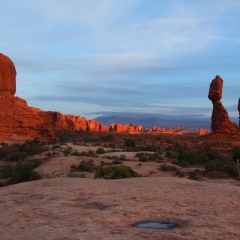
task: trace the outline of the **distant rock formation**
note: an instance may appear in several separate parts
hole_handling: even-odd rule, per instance
[[[180,127],[177,127],[173,129],[169,128],[171,129],[168,129],[162,128],[154,126],[150,128],[146,128],[145,131],[146,132],[150,132],[165,133],[176,133],[181,132]]]
[[[208,97],[212,102],[213,104],[212,118],[211,116],[212,121],[211,126],[212,133],[226,134],[230,134],[237,133],[239,129],[237,125],[229,119],[228,113],[223,106],[221,102],[222,94],[223,81],[221,77],[217,75],[211,82]]]
[[[210,133],[209,129],[200,128],[199,130],[199,134],[202,135],[209,134]]]
[[[128,124],[123,125],[118,123],[119,124],[111,124],[109,130],[113,132],[120,133],[138,133],[143,131],[143,127],[141,126],[134,126],[136,125],[132,122],[129,126]]]

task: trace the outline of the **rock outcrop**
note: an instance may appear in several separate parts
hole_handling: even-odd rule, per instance
[[[16,76],[17,72],[13,63],[6,55],[0,54],[0,141],[11,143],[16,142],[22,142],[28,139],[50,137],[54,137],[53,132],[46,128],[41,126],[42,120],[39,116],[36,111],[28,106],[26,101],[18,97],[14,96],[16,92]]]
[[[209,134],[210,133],[209,129],[200,128],[199,130],[199,134],[202,135]]]
[[[54,131],[66,130],[101,131],[106,132],[110,129],[95,120],[91,120],[89,121],[83,117],[71,115],[64,115],[59,112],[47,111],[43,111],[37,108],[29,107],[25,100],[14,96],[16,92],[16,77],[17,73],[13,62],[6,56],[0,53],[0,142],[5,142],[9,143],[22,142],[35,138],[46,139],[54,138]]]
[[[129,126],[128,124],[123,125],[118,123],[119,124],[111,124],[109,130],[110,128],[110,131],[118,133],[138,133],[143,131],[143,127],[141,126],[134,126],[136,125],[132,122]]]
[[[213,106],[212,116],[211,119],[212,120],[211,127],[212,133],[226,134],[230,134],[237,133],[239,129],[237,125],[229,119],[228,113],[221,103],[222,93],[223,81],[221,77],[217,75],[211,82],[208,97],[212,102]]]

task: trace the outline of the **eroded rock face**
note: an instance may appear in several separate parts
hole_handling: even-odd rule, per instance
[[[0,140],[5,138],[9,138],[12,134],[14,122],[14,117],[13,119],[14,112],[14,108],[15,100],[14,95],[16,91],[16,70],[14,65],[12,61],[6,56],[2,54],[0,54]]]
[[[89,121],[83,117],[71,115],[65,115],[59,112],[49,111],[43,111],[37,108],[29,107],[25,100],[14,96],[16,91],[16,70],[13,62],[6,56],[0,53],[0,142],[5,142],[9,143],[22,142],[26,140],[35,138],[44,139],[54,138],[54,131],[65,130],[78,130],[101,131],[108,132],[108,127],[101,125],[98,121],[94,120]]]
[[[35,137],[42,138],[44,135],[48,137],[50,136],[53,137],[53,133],[42,127],[41,128],[42,119],[38,116],[37,112],[28,106],[26,101],[20,98],[14,96],[16,89],[16,71],[15,67],[13,63],[6,55],[0,54],[0,141],[9,143],[22,142],[28,139],[32,139]]]
[[[212,102],[213,104],[212,119],[211,117],[212,121],[211,127],[212,133],[228,134],[232,134],[237,133],[239,129],[237,125],[229,119],[228,113],[224,107],[223,106],[220,100],[221,100],[222,94],[223,81],[220,76],[215,76],[217,77],[211,81],[208,97]]]
[[[12,61],[6,56],[0,53],[0,93],[4,92],[8,92],[11,94],[9,95],[14,95],[16,92],[16,70],[14,65]]]

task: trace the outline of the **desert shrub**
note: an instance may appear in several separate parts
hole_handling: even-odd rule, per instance
[[[84,172],[85,171],[93,172],[94,171],[96,167],[93,162],[94,161],[82,161],[76,168],[76,169]]]
[[[161,136],[157,136],[156,139],[156,140],[161,141],[162,139],[162,137]]]
[[[147,162],[148,160],[151,161],[158,161],[163,159],[161,152],[156,152],[152,154],[151,153],[147,153],[139,152],[141,153],[137,153],[136,156],[137,157],[139,157],[139,161],[142,162]]]
[[[115,139],[114,138],[111,134],[106,134],[108,135],[102,136],[101,135],[100,140],[104,142],[111,142]]]
[[[74,156],[80,156],[80,153],[76,150],[71,154]]]
[[[130,150],[135,150],[136,146],[136,144],[134,140],[132,139],[124,139],[124,147],[125,147]]]
[[[172,151],[174,148],[171,146],[169,146],[165,149],[168,151]]]
[[[160,170],[163,171],[176,171],[176,167],[174,166],[168,165],[164,163],[165,164],[160,165]]]
[[[196,174],[197,173],[191,172],[193,173],[189,173],[189,175],[188,179],[193,180],[198,180],[198,178]]]
[[[187,151],[183,151],[178,155],[178,159],[181,165],[182,162],[186,162],[189,165],[193,165],[198,163],[199,161],[200,160],[198,155],[196,154],[198,153]]]
[[[81,156],[92,157],[96,156],[95,155],[94,151],[90,150],[88,152],[84,151],[83,151],[78,155]]]
[[[240,147],[235,147],[233,150],[233,160],[237,161],[235,160],[239,159],[240,161]]]
[[[7,178],[9,179],[8,182],[10,184],[14,184],[22,182],[31,181],[36,180],[41,178],[39,174],[38,173],[33,171],[33,169],[37,167],[40,163],[39,161],[35,160],[36,161],[31,161],[24,163],[19,163],[15,166],[11,166],[13,165],[6,166],[2,169],[1,174],[3,178]]]
[[[127,160],[126,155],[120,155],[120,160],[125,161]]]
[[[231,165],[227,164],[224,162],[219,161],[215,160],[214,160],[207,162],[205,165],[205,172],[217,171],[224,172],[228,174],[233,177],[238,177],[239,173],[237,168],[236,167],[236,166]]]
[[[113,159],[112,162],[113,165],[122,164],[122,163],[121,159],[117,158],[119,159]]]
[[[172,149],[172,151],[167,151],[165,155],[166,157],[171,158],[176,158],[177,156],[176,151],[175,153]]]
[[[179,174],[179,177],[184,177],[185,176],[183,172],[179,169],[175,169],[177,170],[175,171],[178,176]]]
[[[145,156],[143,156],[139,158],[139,162],[148,162],[148,158],[145,154]]]
[[[154,161],[163,160],[163,157],[161,152],[156,152],[154,153],[149,155],[149,161]]]
[[[174,142],[173,139],[167,138],[166,141],[166,143],[171,144],[175,143]]]
[[[231,165],[226,165],[224,168],[224,172],[228,174],[233,177],[238,177],[239,175],[239,171],[238,170],[235,166]]]
[[[104,154],[105,152],[104,148],[98,148],[96,151],[97,154]]]
[[[35,140],[31,141],[27,141],[26,143],[22,144],[14,144],[10,146],[6,145],[8,144],[3,144],[1,148],[0,149],[0,159],[3,161],[10,161],[14,162],[21,161],[25,160],[27,157],[42,153],[43,152],[47,150],[47,148],[45,145],[45,143],[40,143],[39,141]]]
[[[179,160],[175,159],[170,162],[175,165],[179,165],[180,164]]]
[[[161,150],[160,146],[150,145],[146,145],[148,146],[139,146],[137,147],[137,151],[144,151],[157,152],[161,152]]]
[[[71,152],[72,148],[71,147],[67,147],[63,152],[65,156],[69,155]]]
[[[220,153],[218,149],[214,149],[208,144],[206,144],[202,150],[201,148],[198,152],[198,154],[202,163],[203,163],[214,160],[224,162],[226,161],[226,159],[223,154]]]
[[[60,147],[60,144],[56,144],[52,146],[52,150],[56,149]]]
[[[183,148],[181,144],[179,142],[175,142],[174,145],[174,149],[176,152],[180,151],[178,150]]]
[[[95,178],[113,179],[129,178],[134,177],[138,177],[138,174],[129,167],[123,166],[116,166],[104,165],[106,166],[99,167],[96,173],[95,174]]]
[[[110,143],[109,146],[111,148],[115,148],[115,144],[114,143]]]

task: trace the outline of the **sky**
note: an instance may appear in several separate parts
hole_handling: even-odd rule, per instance
[[[212,104],[208,97],[209,85],[216,75],[222,76],[224,83],[222,103],[229,113],[230,117],[238,117],[237,104],[240,92],[240,0],[234,0],[77,0],[52,0],[44,1],[22,0],[0,0],[0,52],[11,58],[15,65],[17,72],[17,91],[16,95],[27,100],[29,106],[39,107],[43,110],[59,111],[63,113],[84,116],[89,119],[99,116],[104,116],[116,114],[135,115],[143,114],[151,116],[161,114],[179,117],[186,116],[199,118],[210,117],[212,110]]]

